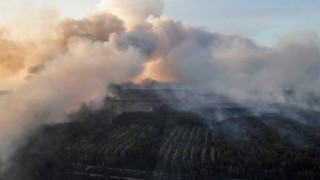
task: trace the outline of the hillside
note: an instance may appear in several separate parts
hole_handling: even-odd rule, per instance
[[[132,87],[128,89],[113,90],[113,95],[107,97],[105,105],[100,110],[94,110],[85,104],[76,112],[69,115],[70,122],[66,123],[46,125],[29,135],[26,144],[19,149],[11,159],[11,165],[1,178],[7,180],[92,179],[123,179],[127,178],[140,179],[280,179],[320,179],[320,134],[312,123],[304,123],[294,120],[280,113],[263,113],[255,115],[235,104],[227,103],[219,105],[219,112],[228,112],[230,116],[225,116],[225,120],[213,121],[214,118],[199,116],[199,113],[174,108],[153,89],[137,89]],[[216,114],[217,109],[209,107],[207,115]],[[318,115],[305,112],[300,115],[306,117]],[[160,90],[170,95],[171,90]]]

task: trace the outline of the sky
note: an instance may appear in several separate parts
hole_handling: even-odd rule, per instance
[[[320,0],[264,0],[266,1],[258,0],[165,0],[166,4],[164,15],[176,20],[182,21],[194,26],[198,26],[213,32],[232,34],[241,34],[255,40],[258,44],[267,45],[272,45],[276,43],[279,38],[296,32],[309,31],[320,34]],[[80,18],[92,12],[96,9],[96,5],[101,0],[67,0],[59,1],[37,0],[14,0],[8,1],[0,0],[0,10],[1,14],[0,21],[9,17],[15,17],[17,11],[23,11],[25,6],[54,7],[59,15],[59,17],[69,17]]]
[[[272,44],[281,37],[298,31],[315,31],[320,32],[320,0],[273,0],[211,0],[189,0],[187,4],[185,0],[168,0],[166,6],[166,14],[171,17],[178,20],[184,20],[191,24],[203,27],[215,32],[243,34],[256,40],[261,43]]]

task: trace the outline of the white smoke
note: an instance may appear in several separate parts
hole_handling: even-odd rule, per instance
[[[145,22],[146,19],[150,16],[160,16],[162,13],[164,8],[164,4],[163,0],[120,0],[122,1],[116,0],[103,0],[97,5],[100,10],[107,10],[114,14],[125,21],[128,28],[131,28],[136,25]]]
[[[123,51],[116,48],[113,40],[106,42],[93,41],[85,38],[73,38],[69,43],[66,52],[59,55],[49,63],[46,64],[42,71],[30,77],[28,81],[6,95],[0,97],[1,121],[0,119],[1,129],[0,139],[1,141],[1,150],[5,149],[13,138],[28,130],[44,123],[56,122],[60,122],[64,120],[64,115],[74,109],[83,102],[90,101],[101,101],[106,92],[106,83],[119,83],[126,80],[131,77],[137,75],[141,70],[141,64],[147,59],[134,49]]]
[[[157,77],[165,76],[169,76],[181,82],[203,88],[209,91],[222,94],[236,100],[245,101],[265,101],[285,103],[287,97],[286,90],[292,90],[297,98],[294,104],[307,108],[311,108],[308,101],[309,95],[315,95],[319,97],[319,90],[317,90],[320,81],[318,69],[320,65],[320,47],[318,35],[313,33],[299,33],[290,36],[283,40],[275,47],[262,47],[257,45],[251,40],[241,36],[227,35],[207,32],[197,28],[191,27],[179,22],[176,22],[164,17],[149,19],[149,26],[145,25],[143,31],[139,28],[135,29],[135,33],[126,34],[126,39],[135,39],[134,42],[145,41],[145,43],[129,43],[140,48],[142,44],[156,45],[148,48],[153,50],[150,54],[151,62],[148,63],[148,70],[144,76],[158,80]],[[136,36],[142,32],[148,32],[143,35]],[[150,44],[154,38],[158,42]],[[318,103],[318,107],[311,107],[316,109],[320,107]],[[147,41],[145,36],[150,37]]]
[[[218,93],[239,101],[268,101],[294,104],[306,108],[320,108],[316,101],[310,101],[319,97],[320,78],[320,52],[319,37],[315,34],[297,34],[286,40],[281,41],[277,47],[262,47],[257,45],[251,40],[238,35],[226,35],[208,32],[198,28],[191,27],[181,22],[176,22],[167,17],[161,16],[163,8],[163,1],[157,0],[133,0],[117,1],[110,0],[99,3],[100,9],[107,9],[92,14],[81,20],[66,19],[55,25],[56,31],[47,38],[27,43],[8,39],[0,36],[0,47],[3,43],[8,50],[0,55],[1,60],[0,67],[6,70],[7,77],[12,73],[18,73],[21,80],[7,92],[0,95],[0,152],[7,154],[12,140],[18,138],[29,130],[45,123],[61,122],[69,111],[75,109],[83,102],[93,101],[98,103],[105,96],[107,83],[119,83],[134,79],[153,79],[161,81],[175,81],[199,88],[211,93]],[[291,91],[292,100],[288,101],[286,92]],[[33,73],[28,73],[33,66]],[[9,63],[8,57],[12,58]]]

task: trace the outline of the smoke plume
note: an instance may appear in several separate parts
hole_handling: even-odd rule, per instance
[[[194,86],[204,90],[224,95],[238,101],[260,101],[284,103],[291,103],[298,106],[306,108],[319,109],[319,104],[309,101],[318,98],[319,92],[317,88],[319,85],[319,77],[320,53],[319,38],[317,34],[311,33],[297,33],[280,41],[276,47],[262,47],[257,45],[250,39],[237,35],[226,35],[215,33],[206,32],[198,28],[191,27],[182,23],[173,21],[165,17],[148,19],[149,26],[145,26],[148,30],[143,29],[152,34],[146,43],[132,44],[141,48],[140,44],[150,44],[151,39],[157,40],[150,56],[150,61],[145,65],[146,69],[142,75],[143,78],[149,78],[161,81],[173,80]],[[125,35],[127,39],[137,39],[138,32]],[[146,39],[142,35],[139,40]],[[141,32],[141,27],[135,30]],[[293,92],[290,94],[286,93],[289,91]]]
[[[257,45],[254,41],[239,35],[227,35],[209,32],[183,23],[174,21],[162,15],[164,4],[162,0],[128,0],[124,1],[112,0],[103,0],[98,6],[100,10],[78,21],[70,18],[62,20],[54,25],[54,32],[38,39],[18,40],[13,32],[10,36],[0,33],[0,82],[7,85],[1,85],[0,105],[0,152],[5,155],[9,154],[12,140],[20,137],[28,131],[45,123],[62,122],[69,111],[77,108],[83,102],[94,102],[98,104],[106,94],[107,83],[119,83],[130,80],[138,82],[148,79],[164,82],[176,82],[211,93],[220,94],[240,102],[274,102],[292,105],[310,109],[319,110],[320,104],[319,92],[320,80],[320,48],[318,35],[311,33],[297,33],[281,40],[276,47],[264,47]],[[49,29],[42,32],[51,32]]]
[[[1,78],[5,78],[18,72],[24,67],[23,61],[23,57],[24,49],[21,45],[6,39],[3,34],[3,33],[0,32],[0,49],[1,47],[0,57],[1,61],[0,62],[0,76]]]
[[[136,25],[145,22],[146,19],[150,16],[155,16],[157,17],[161,15],[163,11],[164,7],[164,2],[161,0],[124,0],[120,1],[114,0],[103,0],[98,4],[98,8],[101,10],[106,10],[111,12],[125,21],[128,28],[131,28]]]
[[[87,38],[92,38],[93,40],[108,41],[109,37],[112,33],[119,32],[125,32],[124,23],[120,19],[113,15],[109,13],[103,12],[97,12],[85,18],[80,20],[76,20],[68,18],[59,23],[57,30],[57,40],[63,45],[67,44],[69,39],[74,36],[87,36]]]

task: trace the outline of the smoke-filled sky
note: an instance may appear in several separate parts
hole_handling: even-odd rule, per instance
[[[299,1],[269,1],[263,4],[247,0],[238,1],[234,0],[220,1],[194,1],[190,2],[175,0],[103,0],[99,1],[85,0],[44,1],[36,0],[14,0],[5,2],[1,0],[0,7],[0,154],[7,155],[10,150],[12,140],[20,137],[28,131],[46,123],[61,122],[66,120],[66,114],[80,106],[84,102],[91,102],[97,106],[106,95],[107,85],[111,83],[121,83],[130,81],[139,83],[146,79],[151,79],[162,82],[175,82],[203,90],[209,93],[218,93],[240,102],[275,102],[320,111],[320,45],[318,29],[319,5],[316,1],[302,1],[309,4],[303,4]],[[268,37],[276,36],[281,35],[272,46],[262,45],[252,38],[256,36],[259,42],[267,42]],[[291,100],[287,101],[285,92],[290,92]],[[200,28],[196,26],[203,26],[208,28]],[[190,12],[193,7],[194,12]]]
[[[266,1],[248,0],[165,0],[165,5],[164,14],[176,20],[180,20],[186,22],[191,25],[203,27],[211,31],[237,34],[241,34],[254,39],[258,44],[270,45],[274,45],[279,37],[298,31],[314,31],[320,34],[320,1],[316,0],[270,0]],[[96,7],[100,0],[70,0],[58,1],[36,0],[16,0],[8,1],[0,0],[0,11],[1,13],[0,22],[9,17],[20,16],[16,12],[21,12],[26,6],[51,7],[55,9],[60,17],[66,17],[81,18],[96,10]],[[26,14],[30,14],[30,12],[24,12]]]

